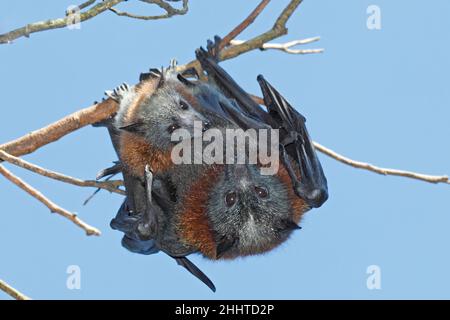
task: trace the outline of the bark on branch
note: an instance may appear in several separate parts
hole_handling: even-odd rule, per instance
[[[116,193],[123,195],[127,194],[122,190],[118,187],[123,185],[123,181],[120,180],[103,182],[102,181],[88,180],[82,180],[49,170],[33,164],[29,162],[13,156],[9,154],[2,150],[0,150],[0,159],[1,159],[15,165],[33,172],[52,179],[74,185],[81,187],[94,187],[107,190],[111,192]]]
[[[103,0],[94,5],[97,0],[89,0],[77,6],[77,11],[80,11],[86,8],[92,7],[83,12],[76,12],[73,10],[67,10],[64,17],[31,23],[3,34],[0,34],[0,44],[4,44],[11,43],[15,40],[22,37],[28,37],[33,33],[54,29],[63,28],[75,23],[89,20],[102,13],[109,10],[120,16],[124,16],[137,19],[150,20],[169,18],[175,15],[185,15],[188,11],[188,0],[183,0],[183,5],[181,9],[174,8],[169,4],[162,0],[140,0],[149,4],[154,4],[165,10],[166,14],[155,16],[144,16],[132,14],[115,9],[114,6],[127,0]],[[79,14],[78,17],[74,15]]]
[[[11,43],[12,41],[21,37],[29,37],[32,33],[59,28],[63,28],[71,24],[73,17],[67,14],[65,17],[47,20],[28,24],[25,26],[11,31],[4,34],[0,35],[0,44]],[[124,0],[106,0],[97,4],[90,9],[84,12],[80,13],[79,17],[81,22],[88,20],[106,11]],[[84,5],[86,6],[86,2]]]
[[[47,198],[40,192],[36,189],[18,177],[13,174],[8,170],[4,166],[0,165],[0,174],[2,175],[11,182],[19,187],[33,197],[45,205],[52,213],[56,213],[66,218],[85,231],[88,236],[93,235],[99,236],[101,234],[99,230],[89,225],[80,219],[78,217],[75,213],[72,213],[61,207],[56,204]]]
[[[183,0],[183,4],[181,9],[177,9],[162,0],[140,0],[144,2],[151,4],[155,4],[167,12],[161,15],[154,15],[148,16],[135,14],[124,11],[121,11],[115,8],[110,8],[110,11],[114,12],[116,15],[131,18],[142,20],[156,20],[169,18],[176,15],[185,15],[188,11],[188,0]]]
[[[31,299],[19,291],[8,284],[4,281],[0,279],[0,290],[4,292],[13,298],[17,300],[29,300]]]
[[[108,99],[102,102],[78,111],[59,120],[47,126],[7,143],[0,145],[0,150],[3,150],[9,154],[16,156],[20,156],[34,152],[41,147],[58,140],[62,137],[70,133],[83,127],[100,121],[106,119],[116,112],[118,108],[118,104],[113,99]]]
[[[398,176],[419,180],[431,183],[445,183],[450,184],[448,176],[444,175],[438,176],[419,173],[408,171],[378,167],[369,163],[353,160],[349,158],[339,154],[331,149],[327,148],[316,142],[314,142],[315,149],[322,153],[340,162],[352,167],[366,170],[383,175],[387,175]]]

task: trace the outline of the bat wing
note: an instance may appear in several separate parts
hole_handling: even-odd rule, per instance
[[[282,159],[294,183],[294,189],[297,195],[303,199],[312,207],[319,207],[328,199],[328,194],[327,181],[320,162],[318,158],[312,141],[310,137],[305,124],[306,120],[304,116],[297,112],[289,103],[270,83],[266,81],[262,75],[258,75],[257,79],[260,85],[263,95],[265,103],[272,118],[277,123],[277,127],[284,131],[280,134],[281,142]],[[290,159],[293,159],[299,171],[299,177],[297,177],[292,167]]]
[[[232,107],[238,107],[237,111],[261,122],[269,124],[272,123],[268,115],[234,80],[217,62],[217,59],[212,55],[211,51],[207,51],[201,47],[195,51],[196,56],[202,67],[207,73],[209,78],[227,97],[236,101],[237,103]],[[230,109],[225,111],[228,113],[236,114],[236,110],[233,111],[228,105]]]
[[[97,173],[96,178],[96,180],[99,180],[106,177],[109,179],[117,174],[122,172],[122,167],[120,162],[118,161],[114,161],[114,165],[110,167],[104,169]]]
[[[140,251],[135,249],[135,244],[131,244],[130,239],[147,241],[156,238],[156,232],[158,229],[158,215],[161,216],[158,204],[153,201],[152,196],[153,175],[147,167],[143,181],[129,174],[123,170],[120,161],[119,143],[120,133],[113,124],[114,118],[110,118],[96,125],[98,126],[105,126],[108,130],[114,148],[119,159],[115,166],[101,171],[97,177],[107,174],[122,172],[126,194],[126,197],[115,218],[111,221],[110,225],[114,229],[124,232],[125,236],[122,244],[131,251],[136,252]]]
[[[122,239],[122,246],[128,250],[132,252],[147,255],[158,253],[160,251],[157,247],[155,242],[153,239],[144,241],[140,240],[137,240],[128,236],[129,235],[125,235]]]
[[[292,107],[282,95],[275,89],[260,75],[257,79],[261,87],[268,112],[264,111],[234,80],[223,68],[219,66],[213,52],[217,52],[213,47],[212,42],[208,42],[208,51],[202,48],[196,49],[196,56],[202,67],[218,88],[223,91],[226,96],[238,103],[221,103],[221,108],[228,114],[230,119],[244,129],[256,129],[268,127],[275,129],[280,129],[280,148],[282,152],[282,160],[288,171],[294,186],[294,190],[310,207],[319,207],[328,199],[327,181],[305,124],[306,119]],[[295,160],[293,165],[299,169],[300,177],[295,174],[291,159]],[[220,41],[216,38],[216,46]]]
[[[214,292],[216,292],[216,288],[212,281],[193,263],[187,258],[185,257],[173,257],[177,263],[178,265],[182,266],[187,270],[193,275],[203,282],[206,285]]]

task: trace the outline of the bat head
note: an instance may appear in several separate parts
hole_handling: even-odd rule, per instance
[[[259,167],[255,165],[227,165],[211,194],[207,206],[207,215],[215,238],[216,248],[216,258],[231,258],[262,253],[272,249],[287,239],[293,230],[301,228],[297,225],[300,218],[301,210],[297,203],[293,202],[291,186],[286,185],[286,181],[282,175],[261,175]]]
[[[189,137],[194,138],[202,133],[201,129],[206,128],[208,125],[206,118],[192,107],[191,98],[182,93],[175,84],[168,80],[161,88],[158,88],[154,94],[144,99],[138,111],[137,118],[140,125],[139,131],[152,145],[157,146],[162,150],[167,150],[171,148],[175,142],[171,141],[172,133],[178,129],[184,129],[189,133]],[[200,130],[195,130],[194,127],[195,122],[201,125]]]

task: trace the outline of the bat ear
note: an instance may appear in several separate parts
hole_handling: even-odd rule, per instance
[[[177,75],[177,79],[182,83],[188,87],[194,87],[195,85],[195,83],[189,80],[182,75],[183,74],[178,73]]]
[[[139,121],[134,123],[118,128],[121,130],[123,130],[132,133],[142,133],[144,130],[144,123],[141,121]]]
[[[165,71],[163,67],[162,67],[160,72],[159,83],[158,81],[157,89],[159,89],[164,85],[166,81],[165,76]]]
[[[236,242],[236,240],[228,237],[224,237],[224,238],[220,240],[217,244],[216,249],[216,259],[220,259],[223,255],[225,253],[230,249],[233,247]]]
[[[291,220],[285,220],[283,224],[282,230],[285,231],[293,231],[303,229],[293,221]]]
[[[149,79],[153,77],[152,76],[151,73],[141,73],[139,77],[139,82],[141,82]]]
[[[140,74],[139,80],[140,82],[143,81],[150,79],[160,78],[161,76],[161,72],[160,70],[155,68],[151,68],[150,70],[149,68],[149,72],[143,73]]]

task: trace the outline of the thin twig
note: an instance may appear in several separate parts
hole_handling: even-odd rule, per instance
[[[271,29],[257,36],[238,45],[225,48],[220,53],[218,56],[219,61],[222,61],[230,59],[252,50],[260,48],[266,43],[274,39],[287,34],[288,30],[286,24],[289,19],[303,0],[291,0],[278,17],[275,23]],[[194,69],[198,72],[201,68],[197,60],[194,60],[186,64],[178,66],[176,71],[182,72],[190,69]],[[241,24],[246,27],[238,32],[242,32],[248,25],[245,19]]]
[[[16,289],[11,286],[4,281],[0,279],[0,290],[1,290],[13,298],[17,300],[31,300],[29,297],[20,292]]]
[[[62,216],[68,219],[81,228],[85,231],[88,236],[93,235],[97,235],[97,236],[101,234],[99,230],[87,224],[80,219],[79,219],[77,215],[68,211],[65,209],[60,207],[47,198],[40,192],[36,189],[24,181],[7,170],[4,166],[0,165],[0,174],[2,175],[11,182],[16,185],[49,208],[52,213],[57,213]]]
[[[224,49],[227,45],[241,33],[251,24],[254,22],[254,21],[264,9],[268,4],[271,0],[262,0],[258,6],[250,13],[250,15],[223,38],[219,46],[219,50],[220,50]]]
[[[0,35],[0,44],[10,43],[14,40],[21,37],[29,37],[33,33],[52,29],[63,28],[67,26],[71,23],[72,17],[70,16],[65,16],[65,17],[36,22]],[[80,13],[80,22],[88,20],[98,15],[125,0],[104,0],[85,12]]]
[[[96,2],[96,0],[89,0],[85,2],[84,2],[77,6],[75,7],[79,10],[85,9],[85,8],[90,6]],[[66,11],[66,16],[70,15],[71,14],[75,12],[68,10],[67,10]]]
[[[105,182],[90,180],[82,180],[49,170],[41,167],[19,158],[11,155],[0,149],[0,158],[8,162],[20,167],[49,178],[82,187],[94,187],[104,189],[116,193],[124,195],[127,193],[117,187],[123,185],[123,181],[118,180]]]
[[[303,0],[292,0],[285,8],[282,12],[278,17],[274,25],[270,30],[239,45],[227,48],[221,53],[220,58],[224,60],[230,59],[249,51],[258,48],[262,47],[263,44],[268,42],[283,35],[287,34],[288,30],[286,26],[287,22],[292,15]]]
[[[316,142],[314,142],[314,145],[317,150],[330,157],[336,160],[352,167],[366,170],[377,173],[383,175],[389,175],[398,176],[415,179],[431,183],[445,183],[450,184],[449,177],[444,175],[440,176],[430,175],[407,171],[394,169],[384,168],[378,167],[368,163],[353,160],[337,153],[331,149],[327,148]]]
[[[116,15],[131,18],[143,20],[153,20],[166,19],[171,17],[175,15],[185,15],[188,11],[188,0],[183,0],[183,6],[181,9],[177,9],[168,4],[161,0],[142,0],[140,1],[152,4],[156,4],[162,8],[167,12],[161,15],[154,15],[148,16],[144,15],[140,15],[127,12],[118,10],[119,9],[113,8],[108,9],[116,14]]]
[[[320,37],[315,37],[313,38],[304,39],[300,40],[296,40],[284,43],[265,43],[258,49],[263,50],[267,50],[271,49],[278,50],[291,54],[309,54],[322,53],[325,49],[291,49],[292,47],[300,45],[308,44],[320,40]],[[241,40],[231,40],[230,43],[232,45],[239,45],[247,41]]]

